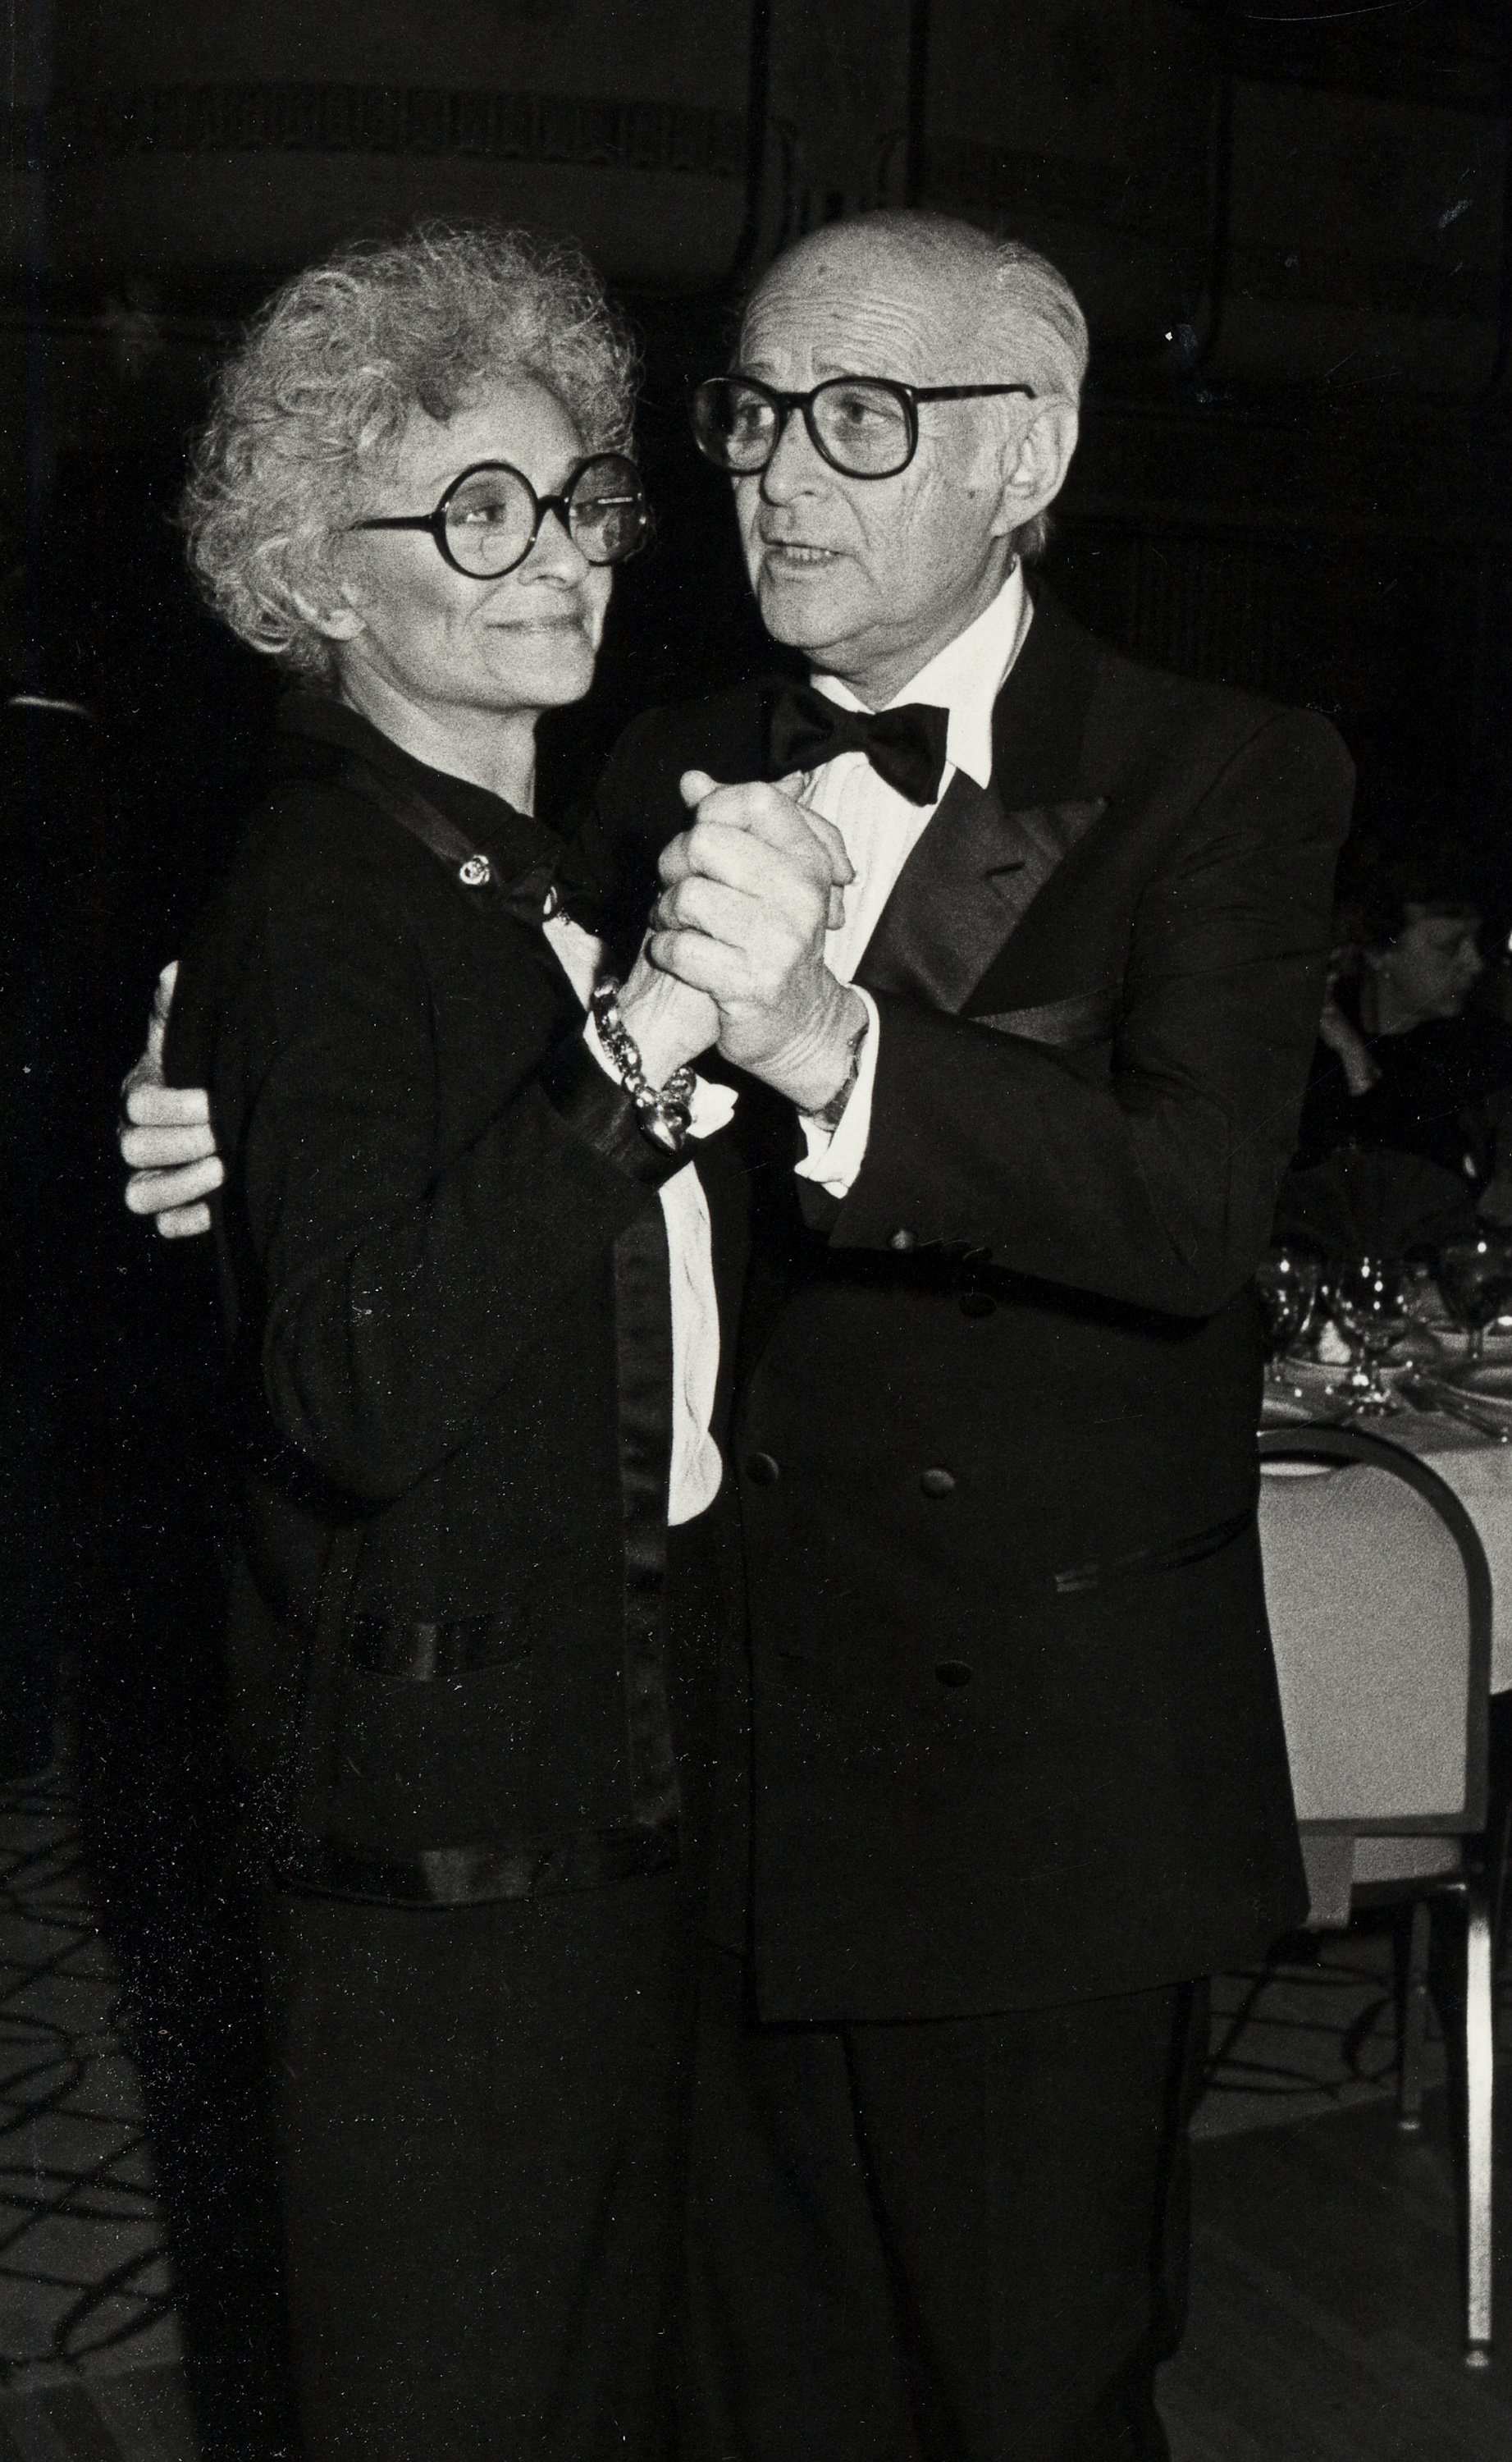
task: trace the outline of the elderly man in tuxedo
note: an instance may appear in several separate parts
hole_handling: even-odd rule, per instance
[[[738,1443],[750,1603],[750,1753],[731,1744],[726,1850],[711,1902],[693,2130],[684,2442],[689,2462],[1146,2462],[1167,2451],[1153,2399],[1161,2235],[1201,1976],[1259,1954],[1305,1907],[1254,1526],[1260,1358],[1247,1285],[1291,1143],[1323,990],[1332,866],[1349,809],[1349,760],[1323,721],[1142,668],[1086,637],[1025,573],[1074,451],[1087,334],[1070,289],[1034,252],[938,216],[876,214],[808,236],[776,262],[750,299],[734,371],[698,391],[699,443],[729,473],[751,579],[769,634],[806,659],[810,682],[744,689],[640,719],[612,755],[600,796],[657,963],[715,999],[751,1171],[758,1263],[748,1301]]]
[[[666,834],[682,798],[695,817],[661,850],[654,959],[718,1002],[725,1057],[768,1089],[757,1216],[783,1270],[753,1333],[736,1453],[748,1543],[753,1711],[748,1909],[708,1955],[693,2173],[690,2455],[1089,2462],[1166,2452],[1152,2395],[1156,2252],[1198,1976],[1258,1954],[1305,1907],[1255,1536],[1258,1347],[1247,1285],[1289,1152],[1321,997],[1332,868],[1350,803],[1348,757],[1322,720],[1143,669],[1085,637],[1023,572],[1074,450],[1086,329],[1065,282],[1033,253],[936,217],[880,214],[809,236],[775,264],[751,299],[733,373],[699,390],[699,443],[729,472],[750,576],[769,634],[807,659],[811,687],[741,691],[640,720],[610,760],[600,807],[622,837]],[[838,925],[803,811],[838,829],[855,872]]]

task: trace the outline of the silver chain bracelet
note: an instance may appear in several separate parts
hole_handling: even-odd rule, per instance
[[[641,1132],[666,1151],[679,1153],[689,1131],[695,1077],[691,1064],[679,1064],[660,1088],[652,1087],[646,1074],[639,1048],[626,1025],[619,1006],[620,982],[607,976],[594,988],[589,1008],[602,1043],[633,1107]]]

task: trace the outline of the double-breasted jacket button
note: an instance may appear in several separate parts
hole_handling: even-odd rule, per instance
[[[948,1689],[959,1689],[972,1682],[974,1670],[965,1662],[953,1659],[947,1659],[938,1663],[934,1671],[938,1683]]]
[[[916,1235],[905,1228],[899,1228],[889,1236],[888,1244],[891,1249],[900,1252],[911,1251],[917,1244]]]
[[[754,1451],[747,1457],[745,1467],[748,1479],[758,1486],[769,1486],[777,1484],[780,1476],[779,1464],[774,1457],[764,1451]]]
[[[921,1472],[919,1484],[926,1497],[932,1499],[944,1499],[955,1492],[957,1481],[954,1476],[948,1469],[942,1467],[929,1467]]]

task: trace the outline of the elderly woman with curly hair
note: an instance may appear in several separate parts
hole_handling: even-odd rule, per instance
[[[268,1874],[267,1995],[300,2426],[307,2461],[573,2462],[660,2454],[697,1781],[728,1588],[714,1391],[718,1351],[708,1201],[682,1141],[719,1125],[730,1101],[685,1066],[714,1039],[713,1007],[639,959],[618,996],[598,978],[588,866],[532,814],[537,719],[588,691],[616,563],[640,541],[647,515],[629,443],[632,354],[585,261],[519,231],[431,228],[395,247],[343,254],[293,279],[266,307],[222,378],[187,498],[192,559],[214,607],[299,679],[279,718],[277,773],[182,961],[167,1049],[169,1078],[208,1086],[227,1178],[215,1211],[246,1497],[228,1625],[233,1710]]]

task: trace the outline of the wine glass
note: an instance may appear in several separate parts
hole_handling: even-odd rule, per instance
[[[1319,1286],[1319,1261],[1307,1251],[1277,1244],[1260,1262],[1254,1274],[1254,1287],[1261,1316],[1267,1385],[1279,1393],[1285,1385],[1281,1365],[1284,1354],[1307,1328],[1315,1305]]]
[[[1466,1359],[1473,1365],[1482,1360],[1486,1329],[1512,1301],[1512,1243],[1493,1233],[1482,1233],[1442,1245],[1435,1257],[1435,1272],[1440,1295],[1453,1323],[1468,1334]]]
[[[1399,1258],[1352,1254],[1333,1260],[1325,1271],[1324,1291],[1330,1313],[1352,1350],[1350,1371],[1336,1390],[1345,1401],[1349,1417],[1363,1417],[1392,1412],[1401,1407],[1380,1377],[1380,1362],[1407,1327],[1410,1312],[1405,1269]]]

